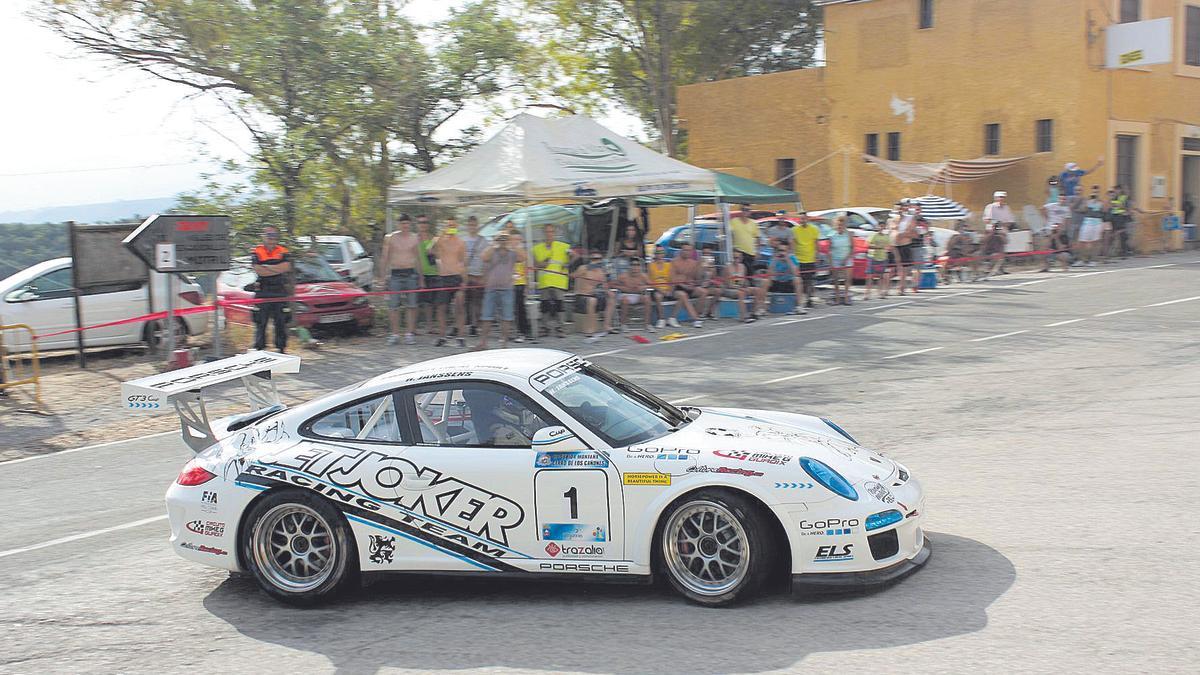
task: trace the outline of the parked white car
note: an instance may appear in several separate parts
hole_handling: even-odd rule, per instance
[[[71,258],[58,258],[37,264],[0,281],[0,324],[26,324],[38,335],[47,335],[75,328]],[[85,326],[112,322],[144,315],[152,311],[148,304],[147,283],[143,281],[109,286],[91,291],[81,297],[82,322]],[[113,346],[146,342],[156,346],[165,339],[167,324],[163,321],[129,323],[84,331],[84,347]],[[177,275],[177,309],[205,304],[202,288],[187,275]],[[206,312],[176,318],[177,341],[181,336],[202,334],[207,328],[209,316]],[[65,333],[37,339],[38,351],[73,348],[77,345],[75,333]],[[166,275],[152,272],[153,282],[154,312],[165,309]],[[29,351],[29,341],[24,331],[9,331],[5,337],[5,348],[11,352]]]
[[[324,235],[313,237],[297,237],[298,243],[313,246],[340,276],[365,289],[370,289],[374,270],[374,263],[369,254],[355,237],[340,235]]]
[[[854,235],[864,238],[869,238],[872,233],[882,229],[893,212],[891,208],[879,207],[848,207],[845,208],[806,212],[810,218],[821,218],[830,222],[838,216],[843,215],[847,216],[847,227]],[[950,238],[956,233],[952,229],[934,226],[929,228],[933,236],[936,249],[936,255],[943,255]]]

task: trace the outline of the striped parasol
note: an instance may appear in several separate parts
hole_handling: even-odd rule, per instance
[[[945,197],[930,195],[910,199],[910,201],[920,205],[921,209],[921,215],[928,220],[958,220],[967,218],[970,214],[969,210],[959,203]]]

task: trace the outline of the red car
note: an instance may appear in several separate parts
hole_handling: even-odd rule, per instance
[[[293,322],[306,328],[320,327],[348,327],[364,331],[373,325],[374,309],[369,302],[369,296],[361,289],[339,276],[322,257],[310,255],[294,260],[295,283],[295,296],[301,298],[293,303]],[[220,299],[234,303],[223,308],[227,322],[253,325],[252,305],[236,302],[253,298],[254,293],[243,289],[257,279],[248,259],[239,259],[232,262],[231,269],[220,274],[217,283],[217,293]]]

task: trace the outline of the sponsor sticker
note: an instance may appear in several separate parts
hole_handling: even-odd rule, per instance
[[[700,454],[700,450],[696,449],[684,449],[649,447],[635,447],[627,449],[626,459],[646,459],[676,461],[685,461],[693,459]]]
[[[587,541],[602,542],[607,541],[605,526],[588,524],[554,523],[543,523],[541,527],[541,538],[545,540],[566,541]]]
[[[205,545],[199,545],[189,542],[180,542],[179,547],[200,552],[207,553],[219,556],[223,556],[228,555],[228,552],[222,549]]]
[[[880,483],[872,481],[867,481],[865,485],[867,492],[877,499],[882,503],[891,504],[895,503],[895,499],[891,492]]]
[[[605,549],[602,545],[594,544],[578,545],[569,543],[565,543],[549,542],[545,548],[546,552],[552,557],[575,558],[586,558],[590,557],[599,558],[604,558]]]
[[[642,473],[626,473],[622,474],[624,485],[658,485],[667,486],[671,485],[671,475],[662,473],[640,472]]]
[[[217,537],[223,537],[225,529],[225,523],[216,521],[194,520],[185,524],[186,529],[194,533],[206,536]]]
[[[813,521],[803,519],[798,522],[798,526],[801,536],[836,536],[853,534],[853,528],[860,526],[861,520],[854,518],[847,519],[832,518]]]
[[[208,513],[216,513],[218,509],[218,493],[215,491],[203,491],[200,504],[201,511]]]
[[[785,465],[794,459],[793,457],[779,454],[762,452],[736,451],[730,451],[716,450],[713,454],[720,457],[736,460],[771,464],[776,465]]]
[[[369,545],[368,549],[370,562],[377,564],[383,564],[392,563],[394,554],[396,537],[392,536],[374,535],[369,535]]]
[[[538,452],[535,458],[535,467],[551,469],[558,468],[604,468],[609,466],[608,460],[602,455],[593,451],[570,451],[568,452]]]
[[[854,544],[846,544],[838,545],[826,545],[818,547],[814,562],[839,562],[850,561],[854,559],[853,550]]]
[[[687,468],[687,472],[692,473],[709,473],[739,475],[750,477],[764,476],[764,472],[742,468],[724,467],[725,466],[714,467],[702,465],[697,466],[691,466]]]
[[[551,563],[547,562],[539,564],[539,570],[544,571],[564,572],[619,573],[626,573],[630,572],[630,566],[622,564],[580,563],[571,563],[557,562]]]
[[[126,397],[126,407],[129,409],[157,409],[161,407],[161,399],[156,395],[131,395]]]

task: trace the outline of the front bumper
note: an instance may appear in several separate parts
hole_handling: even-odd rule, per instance
[[[921,548],[916,555],[881,569],[857,572],[792,574],[792,593],[805,593],[840,592],[872,589],[901,580],[919,570],[931,558],[932,546],[927,536]]]

